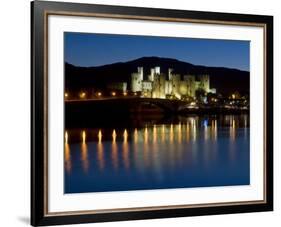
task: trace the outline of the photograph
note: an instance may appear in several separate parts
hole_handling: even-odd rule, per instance
[[[64,31],[64,119],[64,141],[64,194],[79,193],[191,188],[250,185],[250,40],[211,39],[114,34],[71,32]]]

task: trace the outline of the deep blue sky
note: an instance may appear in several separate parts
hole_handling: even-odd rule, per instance
[[[148,36],[115,35],[105,34],[74,33],[65,32],[65,61],[77,66],[97,66],[119,62],[124,62],[146,56],[154,56],[172,58],[198,65],[217,66],[240,69],[249,71],[249,57],[250,46],[248,41],[199,39],[181,38],[154,37]]]

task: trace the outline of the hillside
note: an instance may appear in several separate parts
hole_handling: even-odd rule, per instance
[[[150,72],[150,68],[157,66],[161,66],[161,71],[167,75],[168,71],[168,68],[173,68],[175,73],[178,73],[182,75],[191,74],[197,75],[204,74],[210,74],[210,79],[211,87],[216,88],[218,93],[227,94],[236,91],[245,94],[249,94],[249,85],[250,79],[249,72],[240,70],[220,67],[211,67],[195,65],[174,59],[154,57],[144,57],[126,62],[122,62],[96,67],[80,67],[65,63],[65,87],[69,90],[79,90],[82,88],[86,88],[97,87],[101,88],[105,87],[108,82],[120,82],[122,81],[127,82],[130,87],[130,81],[131,73],[137,71],[137,67],[141,66],[144,67],[145,79]]]

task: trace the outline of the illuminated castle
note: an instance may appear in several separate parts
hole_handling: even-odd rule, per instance
[[[174,74],[172,69],[168,69],[168,77],[164,74],[160,72],[160,67],[151,68],[150,73],[147,80],[144,79],[143,67],[138,67],[137,72],[131,74],[131,88],[132,92],[141,92],[142,96],[147,97],[156,98],[160,98],[175,97],[179,99],[186,97],[190,97],[194,98],[197,90],[202,90],[206,93],[216,93],[216,89],[210,89],[210,84],[209,75],[201,75],[196,77],[195,75],[184,75],[182,80],[180,74]]]

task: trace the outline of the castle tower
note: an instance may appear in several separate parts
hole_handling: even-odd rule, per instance
[[[148,77],[148,78],[150,81],[154,81],[155,69],[154,68],[151,68],[150,72],[151,71],[149,76]]]
[[[131,88],[132,92],[137,92],[142,91],[142,87],[143,75],[143,67],[139,67],[137,68],[138,72],[134,73],[131,74]]]
[[[201,75],[200,78],[200,87],[208,93],[210,90],[210,84],[209,75]]]
[[[158,65],[157,67],[151,68],[151,72],[149,76],[148,75],[148,79],[151,81],[154,81],[155,79],[155,75],[160,75],[160,68]]]
[[[185,74],[184,79],[187,83],[187,94],[192,97],[195,97],[196,85],[195,80],[195,76],[193,75],[186,75]]]
[[[154,98],[165,98],[165,75],[163,74],[155,74],[154,77],[153,85],[152,96]]]
[[[172,81],[170,80],[165,80],[165,95],[171,95],[172,93]]]
[[[156,67],[155,68],[155,74],[160,74],[160,67],[158,66]]]
[[[171,80],[172,76],[173,69],[171,68],[169,68],[168,71],[168,80]]]
[[[138,72],[140,76],[140,78],[142,81],[144,77],[143,74],[143,67],[138,67],[137,70],[138,68]]]
[[[172,94],[176,96],[178,98],[182,97],[181,96],[179,90],[180,86],[181,76],[178,74],[172,74],[171,78],[172,84]]]

